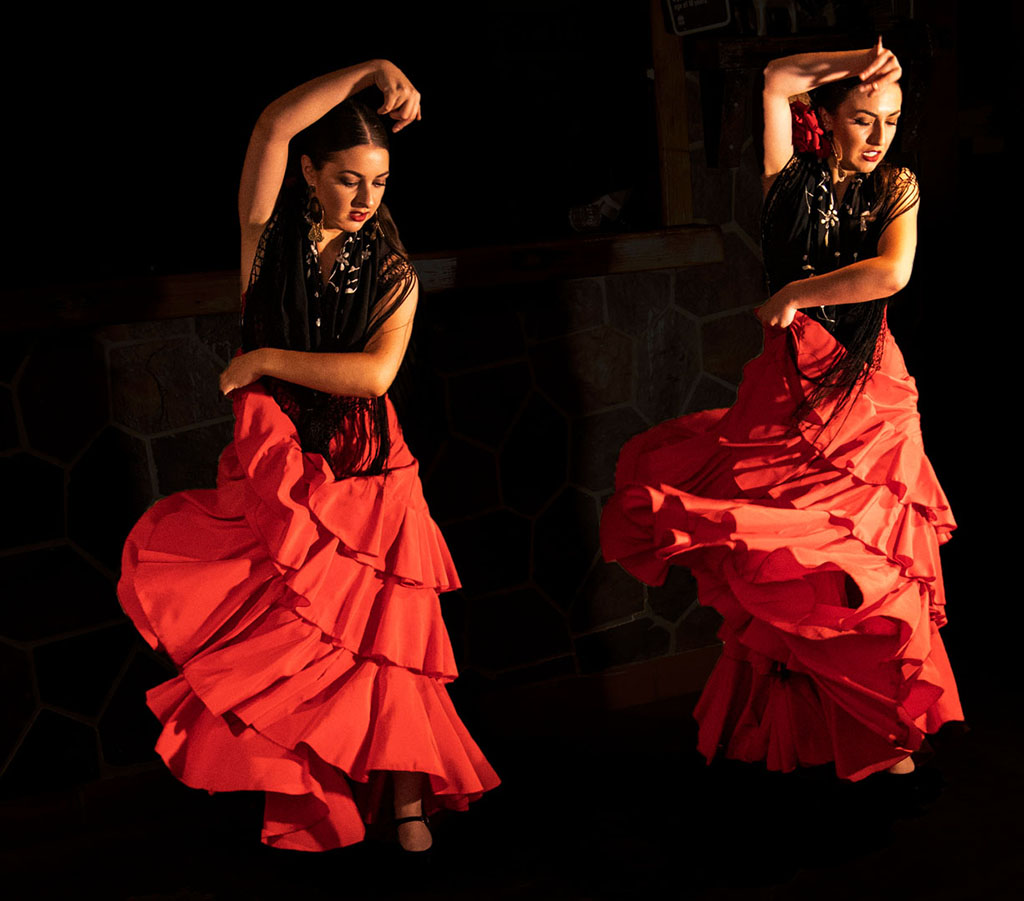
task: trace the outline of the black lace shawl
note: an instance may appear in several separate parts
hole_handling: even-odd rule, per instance
[[[893,220],[920,202],[916,178],[910,170],[883,164],[869,174],[852,174],[842,202],[837,204],[828,163],[812,153],[794,155],[771,184],[761,216],[762,246],[769,291],[773,294],[792,281],[831,271],[877,255],[880,236]],[[838,399],[840,407],[877,366],[881,332],[888,297],[874,301],[805,309],[804,313],[821,322],[845,348],[845,352],[817,381],[819,390],[808,398],[810,408],[829,398]]]
[[[309,238],[303,193],[286,187],[260,239],[243,305],[242,348],[244,352],[265,346],[299,351],[332,353],[361,351],[389,318],[409,296],[417,276],[406,256],[392,247],[375,221],[368,221],[360,231],[348,235],[326,285],[322,282],[316,246]],[[386,399],[336,396],[269,377],[263,380],[268,390],[295,425],[303,451],[323,454],[337,479],[358,475],[376,475],[385,471],[390,445]]]

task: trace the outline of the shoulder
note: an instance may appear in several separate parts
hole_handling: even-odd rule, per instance
[[[378,271],[378,278],[382,288],[387,291],[399,284],[415,285],[418,280],[415,268],[407,257],[393,250],[389,249],[381,255]]]
[[[872,173],[875,177],[875,203],[880,210],[882,221],[889,221],[917,206],[920,201],[920,190],[916,174],[909,167],[887,166]]]
[[[808,191],[813,191],[816,186],[823,183],[827,184],[829,173],[827,165],[812,153],[795,153],[783,168],[776,174],[763,180],[765,195],[763,215],[775,208],[790,206],[799,200],[803,202]]]

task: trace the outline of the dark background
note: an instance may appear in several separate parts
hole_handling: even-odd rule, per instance
[[[15,272],[30,279],[42,253],[35,239],[47,232],[58,247],[45,264],[58,280],[229,269],[237,265],[237,183],[249,134],[258,114],[271,100],[312,77],[368,59],[388,58],[401,67],[423,95],[424,120],[394,138],[389,203],[407,245],[419,252],[483,244],[529,241],[567,233],[567,207],[641,181],[648,191],[656,164],[651,82],[647,79],[647,3],[522,2],[500,4],[342,3],[302,17],[240,15],[237,21],[220,12],[155,19],[118,33],[82,12],[40,27],[45,63],[7,70],[8,85],[25,84],[7,96],[13,129],[3,155],[10,173],[9,202],[28,216],[11,237]],[[375,89],[366,93],[375,109],[381,96]]]
[[[566,233],[566,207],[620,187],[640,185],[640,226],[649,223],[653,140],[646,52],[647,3],[594,4],[532,1],[493,9],[457,4],[458,14],[323,7],[294,13],[291,21],[213,21],[209,15],[109,19],[82,13],[26,24],[12,36],[27,52],[4,60],[7,96],[5,269],[9,284],[89,281],[110,277],[231,269],[236,255],[235,191],[248,132],[264,104],[306,78],[367,57],[384,56],[403,66],[424,95],[426,119],[395,139],[390,203],[412,251],[536,240]],[[972,868],[979,886],[1007,862],[994,856],[1017,834],[1019,764],[1017,617],[1018,388],[1017,165],[1008,128],[1019,120],[1020,5],[930,4],[939,39],[955,46],[955,64],[929,73],[922,144],[911,160],[921,177],[920,241],[913,282],[890,313],[894,331],[918,384],[926,447],[961,526],[942,554],[951,621],[944,633],[973,733],[939,760],[958,769],[939,813],[898,834],[888,875],[869,869],[873,896],[892,897],[902,871],[912,898],[926,873],[938,898],[945,866],[952,897],[1002,897],[997,890],[966,891],[958,877]],[[456,684],[461,710],[510,786],[447,842],[510,882],[536,864],[539,842],[553,861],[579,829],[598,850],[564,856],[570,883],[598,883],[606,868],[661,874],[667,882],[728,882],[783,823],[800,841],[779,851],[791,863],[746,874],[756,886],[783,882],[787,868],[865,863],[863,836],[883,844],[874,803],[856,817],[817,790],[773,793],[739,773],[705,770],[693,759],[687,706],[604,721],[560,710],[561,735],[549,741],[489,734],[475,718],[496,685],[469,672]],[[99,759],[114,776],[151,765],[152,719],[142,705],[141,688],[164,677],[155,661],[139,654],[95,731],[45,705],[3,781],[7,802],[29,784],[33,791],[4,813],[23,835],[12,851],[43,873],[55,847],[88,868],[111,860],[110,847],[52,837],[61,823],[77,824],[92,798],[107,798],[105,810],[135,811],[130,789],[116,802],[89,788]],[[11,748],[20,740],[22,659],[42,674],[82,672],[81,689],[115,678],[135,637],[124,624],[102,629],[107,646],[62,630],[58,640],[2,644]],[[225,852],[250,865],[258,812],[233,799],[196,799],[175,786],[151,802],[171,826],[147,825],[136,838],[162,871],[173,872],[159,847],[187,852],[188,836],[228,825]],[[527,308],[520,290],[497,290],[436,301],[434,315],[482,324],[481,331],[432,332],[441,350],[459,348],[482,367],[524,315],[535,342],[546,338],[545,304],[565,310],[543,289]],[[3,597],[5,623],[32,626],[103,606],[117,616],[110,585],[79,560],[80,569],[50,597],[45,578],[8,584]],[[90,361],[77,338],[55,326],[31,337],[34,356],[2,377],[43,383],[53,432],[77,424],[66,408]],[[123,430],[105,426],[97,443],[106,461],[59,459],[73,489],[95,505],[121,503],[113,486],[128,480]],[[16,536],[51,499],[63,510],[64,470],[43,455],[11,451],[2,461],[45,460],[48,496],[6,480],[5,566],[25,550]],[[508,601],[507,656],[538,634],[524,614],[529,599],[516,595]],[[444,464],[461,477],[469,468],[442,449],[431,479],[442,486]],[[446,600],[452,637],[459,642],[465,601]],[[319,864],[326,885],[361,857]],[[28,712],[59,687],[42,682],[28,690]],[[36,790],[47,781],[78,791],[70,801]],[[856,22],[882,3],[838,4]],[[695,175],[695,185],[744,174],[709,171]],[[126,841],[112,815],[97,835]],[[14,335],[2,347],[15,360],[27,345]],[[743,282],[735,270],[711,270],[719,283]],[[113,530],[101,537],[114,557],[122,534]],[[969,862],[956,854],[965,847],[989,856]],[[35,420],[46,425],[46,406],[36,403]],[[843,838],[825,848],[819,831]],[[413,447],[426,460],[429,440]]]

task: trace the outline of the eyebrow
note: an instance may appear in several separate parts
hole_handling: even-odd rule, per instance
[[[344,170],[340,170],[338,174],[345,173],[354,175],[360,178],[366,177],[363,174],[355,170],[346,169]],[[379,178],[384,177],[389,175],[389,170],[372,177]]]
[[[878,118],[879,114],[868,110],[858,109],[854,113],[866,115]],[[884,118],[886,118],[900,114],[901,110],[900,109],[884,114]]]

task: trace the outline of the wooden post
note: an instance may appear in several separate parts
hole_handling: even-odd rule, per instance
[[[650,0],[650,20],[655,93],[658,150],[661,192],[661,225],[666,226],[683,225],[693,222],[693,207],[689,143],[686,102],[686,81],[681,38],[668,32],[664,24],[663,0]]]

